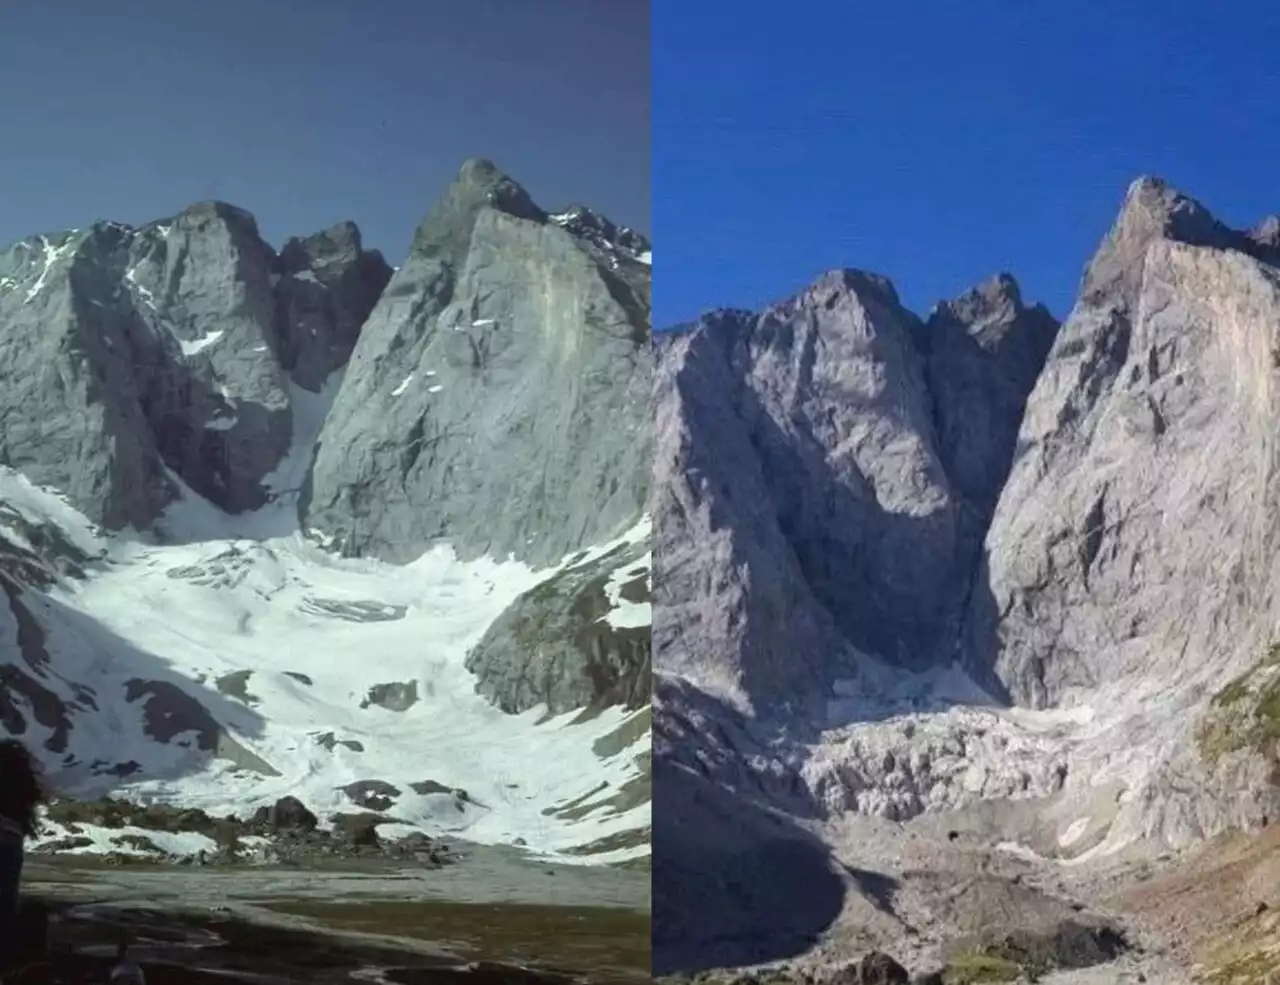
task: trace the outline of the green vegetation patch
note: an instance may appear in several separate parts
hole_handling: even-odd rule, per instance
[[[1202,722],[1198,736],[1198,745],[1203,758],[1212,765],[1224,756],[1242,750],[1252,750],[1273,755],[1280,744],[1280,644],[1272,644],[1263,658],[1247,672],[1231,681],[1211,699],[1209,711]]]
[[[1007,958],[981,951],[976,951],[958,955],[949,962],[943,972],[943,982],[947,985],[973,985],[977,983],[1010,982],[1017,981],[1022,977],[1022,969],[1018,963]]]
[[[618,908],[541,906],[529,904],[476,904],[435,901],[388,901],[365,903],[290,900],[265,903],[267,909],[303,918],[322,928],[419,940],[446,946],[467,959],[521,963],[577,971],[596,981],[636,982],[649,980],[651,926],[648,912]]]

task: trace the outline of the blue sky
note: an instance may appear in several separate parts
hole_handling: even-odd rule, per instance
[[[1004,268],[1016,275],[1026,295],[1065,317],[1085,262],[1110,225],[1128,182],[1141,173],[1158,173],[1235,226],[1249,226],[1280,206],[1280,4],[1248,0],[1230,4],[1081,0],[1059,3],[1012,3],[1007,0],[810,0],[782,5],[762,0],[653,0],[655,325],[664,327],[720,305],[756,306],[792,293],[825,269],[850,265],[889,275],[912,308],[923,310]]]
[[[120,0],[7,0],[0,13],[0,245],[37,232],[84,226],[97,217],[137,223],[169,215],[194,201],[216,197],[250,209],[273,245],[348,218],[359,223],[368,242],[399,263],[416,225],[468,156],[490,156],[548,208],[579,201],[646,232],[649,227],[650,101],[648,0],[267,0]]]

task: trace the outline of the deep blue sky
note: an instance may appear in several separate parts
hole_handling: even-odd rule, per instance
[[[1256,0],[1224,4],[1122,0],[1017,3],[1006,0],[805,0],[783,4],[761,0],[653,0],[655,325],[665,327],[719,305],[755,306],[788,295],[829,267],[854,266],[891,276],[907,304],[921,311],[1004,268],[1015,274],[1028,298],[1042,300],[1061,318],[1072,302],[1083,265],[1110,225],[1128,182],[1141,173],[1158,173],[1235,226],[1252,226],[1265,212],[1280,211],[1280,3]]]
[[[0,1],[0,245],[37,232],[84,226],[97,217],[137,223],[169,215],[194,201],[216,197],[254,211],[265,237],[278,248],[288,235],[309,233],[341,219],[355,219],[371,244],[398,264],[417,224],[468,156],[490,156],[548,209],[579,201],[644,231],[649,231],[650,99],[650,12],[645,0],[18,0]]]

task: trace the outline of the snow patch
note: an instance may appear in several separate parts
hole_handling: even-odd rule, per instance
[[[391,396],[397,397],[403,394],[407,389],[414,376],[414,373],[409,373],[396,388],[391,391]]]
[[[601,618],[612,627],[619,629],[649,627],[652,623],[652,609],[650,601],[638,602],[629,601],[621,595],[625,587],[642,576],[645,581],[647,597],[652,559],[651,551],[640,559],[613,572],[604,588],[610,607],[610,612]]]
[[[146,305],[155,311],[156,307],[154,296],[152,292],[137,282],[136,277],[137,267],[130,267],[125,274],[125,279],[128,283],[138,294]]]
[[[223,330],[214,330],[195,340],[180,340],[181,349],[184,355],[193,356],[203,351],[218,342],[225,334]]]
[[[23,304],[29,303],[42,291],[46,284],[48,277],[56,263],[73,252],[78,242],[71,235],[57,247],[52,246],[47,237],[40,236],[42,255],[42,269],[35,283],[28,291]]]

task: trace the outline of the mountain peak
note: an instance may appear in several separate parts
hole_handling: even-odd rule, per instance
[[[1143,176],[1131,182],[1116,219],[1106,238],[1086,269],[1080,298],[1092,304],[1108,300],[1127,308],[1136,294],[1147,249],[1155,240],[1170,240],[1188,245],[1224,249],[1245,247],[1244,237],[1222,224],[1199,202],[1173,188],[1163,178]]]
[[[900,306],[899,296],[891,280],[883,275],[851,268],[833,268],[822,273],[792,300],[803,305],[834,305],[842,296],[851,296],[861,300],[869,298],[894,306]]]
[[[518,217],[539,220],[545,219],[545,214],[533,201],[526,189],[490,160],[479,158],[472,158],[465,161],[447,195],[456,195],[464,201],[472,201],[479,205],[488,205]]]

